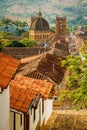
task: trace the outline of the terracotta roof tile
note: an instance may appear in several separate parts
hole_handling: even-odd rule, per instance
[[[50,93],[53,86],[53,84],[52,83],[41,80],[29,78],[19,75],[16,75],[15,79],[10,82],[10,107],[19,111],[23,112],[27,112],[28,109],[33,99],[35,99],[37,93],[38,94],[42,94],[43,97],[44,95],[44,98],[48,98]],[[13,101],[14,100],[16,101]]]
[[[49,81],[52,81],[58,84],[61,83],[62,80],[64,75],[65,69],[61,67],[61,61],[65,59],[64,57],[53,54],[46,54],[42,55],[38,56],[40,57],[33,56],[33,60],[32,61],[31,57],[26,59],[26,58],[21,60],[22,62],[21,66],[20,64],[20,68],[18,72],[18,73],[25,76],[33,78],[45,80],[45,79]],[[54,64],[54,68],[53,70],[53,66]]]
[[[15,73],[20,63],[20,61],[10,56],[5,55],[4,53],[0,53],[0,87],[4,89],[6,88],[9,83],[11,79]]]

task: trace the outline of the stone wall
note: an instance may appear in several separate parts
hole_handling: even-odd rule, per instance
[[[30,47],[32,48],[26,47],[7,47],[9,48],[5,48],[1,51],[6,54],[14,57],[18,59],[19,59],[31,56],[40,54],[48,50],[50,49],[48,49],[46,50],[45,48],[41,47],[32,47],[34,48]]]

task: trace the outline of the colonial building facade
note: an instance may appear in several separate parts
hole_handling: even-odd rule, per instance
[[[20,63],[19,61],[11,57],[4,54],[5,53],[0,53],[0,130],[10,130],[9,123],[10,123],[9,120],[10,122],[10,117],[9,113],[10,109],[10,93],[9,95],[10,90],[9,90],[10,88],[9,83],[11,79],[11,77],[12,79]]]
[[[49,23],[43,18],[42,17],[42,13],[40,10],[37,17],[31,17],[31,18],[30,22],[31,20],[30,24],[29,37],[29,39],[37,41],[37,43],[44,43],[44,42],[49,40],[50,36],[50,34]]]
[[[46,81],[35,79],[29,78],[19,75],[17,75],[14,80],[11,81],[10,86],[11,86],[10,93],[10,110],[11,108],[10,115],[10,130],[39,130],[46,122],[50,116],[52,111],[52,96],[54,92],[53,88],[54,86],[55,85],[51,83]]]

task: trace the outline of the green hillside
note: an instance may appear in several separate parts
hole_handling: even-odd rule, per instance
[[[63,15],[67,16],[67,23],[69,23],[69,25],[87,25],[87,0],[16,0],[18,1],[12,0],[2,0],[2,1],[0,0],[0,18],[1,20],[4,16],[7,17],[8,17],[12,19],[21,19],[29,21],[30,16],[32,15],[36,15],[39,9],[40,8],[41,8],[43,15],[43,17],[47,19],[51,25],[54,25],[55,21],[56,14],[58,16],[65,16]]]

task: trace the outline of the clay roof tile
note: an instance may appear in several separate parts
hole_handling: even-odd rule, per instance
[[[22,112],[27,112],[28,109],[33,99],[35,99],[36,95],[38,94],[42,94],[42,96],[45,96],[43,97],[48,98],[50,92],[53,86],[53,84],[48,82],[36,79],[28,78],[23,76],[17,75],[14,80],[13,79],[10,83],[10,95],[11,107],[14,109],[18,110]],[[16,101],[14,105],[13,98]]]
[[[4,53],[0,53],[0,87],[4,89],[7,87],[11,79],[14,75],[20,63],[20,61],[16,59],[6,55]]]

